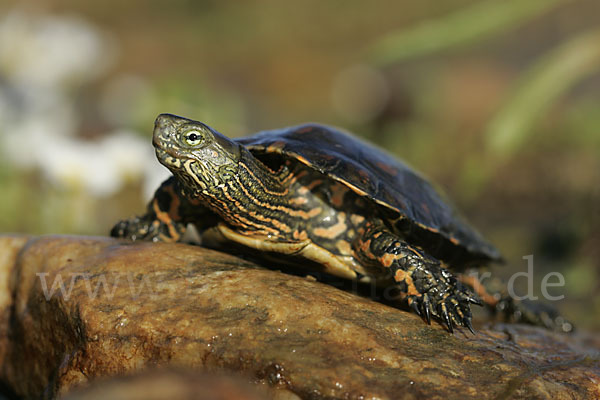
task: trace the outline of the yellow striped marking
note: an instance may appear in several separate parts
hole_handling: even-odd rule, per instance
[[[257,178],[253,171],[245,164],[243,163],[238,164],[240,165],[244,168],[245,168],[249,175],[251,175],[255,181],[257,181],[264,191],[269,194],[280,197],[285,196],[287,195],[289,191],[289,187],[286,187],[284,191],[282,192],[274,192],[267,188],[261,180]]]
[[[300,217],[306,220],[314,217],[320,214],[322,210],[320,207],[314,208],[309,211],[291,209],[291,208],[280,205],[274,205],[260,201],[256,197],[252,195],[242,183],[238,177],[235,178],[239,186],[247,197],[251,199],[252,202],[260,207],[269,209],[270,210],[282,211],[288,215]],[[235,190],[236,187],[230,182],[228,184],[231,189]]]
[[[266,222],[271,222],[275,226],[280,225],[278,226],[286,228],[288,233],[291,229],[284,224],[271,218],[264,217],[264,216],[255,212],[250,212],[238,201],[229,194],[227,187],[223,186],[222,189],[223,194],[229,201],[235,205],[237,209],[230,215],[235,215],[235,220],[241,220],[250,225],[254,226],[258,228],[263,229],[270,231],[274,234],[278,234],[281,230],[274,229],[267,226],[261,225],[248,220],[242,216],[245,214],[249,215],[261,221]]]
[[[173,220],[170,217],[168,213],[161,210],[158,205],[158,201],[154,198],[153,205],[153,209],[156,215],[158,220],[167,226],[170,236],[170,238],[163,237],[161,234],[161,238],[168,242],[171,241],[177,241],[180,237],[179,233],[178,233],[173,224]]]

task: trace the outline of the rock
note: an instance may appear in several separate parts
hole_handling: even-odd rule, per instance
[[[243,375],[254,382],[305,398],[386,399],[470,399],[525,398],[572,399],[600,398],[600,358],[598,341],[554,333],[533,327],[500,324],[472,335],[461,328],[452,336],[439,324],[426,325],[418,316],[341,290],[330,285],[268,269],[233,256],[195,246],[181,244],[125,243],[106,238],[50,237],[30,238],[0,237],[0,278],[0,287],[12,294],[2,304],[0,343],[0,379],[19,396],[53,398],[97,378],[128,374],[148,368],[175,367],[189,370],[226,371]]]
[[[4,361],[6,357],[6,353],[9,347],[9,336],[8,336],[11,312],[12,300],[12,289],[17,283],[10,281],[17,264],[17,257],[19,252],[30,239],[26,236],[0,236],[0,366],[4,365]]]

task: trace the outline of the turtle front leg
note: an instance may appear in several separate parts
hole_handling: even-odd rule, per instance
[[[186,198],[181,191],[175,177],[170,177],[157,189],[152,199],[147,206],[147,212],[143,215],[120,221],[110,231],[111,237],[126,238],[134,241],[138,240],[172,242],[179,241],[185,232],[187,223],[192,222],[196,223],[207,222],[212,218],[212,214],[199,204],[195,204]]]
[[[376,224],[368,224],[364,235],[354,242],[354,255],[363,263],[370,265],[377,265],[387,268],[400,291],[402,297],[415,312],[426,319],[429,324],[432,316],[444,322],[448,329],[452,334],[454,325],[467,327],[473,333],[470,303],[481,305],[480,301],[446,269],[442,267],[439,261],[427,255],[421,250],[410,245],[383,227]]]

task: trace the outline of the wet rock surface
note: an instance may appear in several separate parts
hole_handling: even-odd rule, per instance
[[[101,377],[124,375],[148,368],[173,367],[191,370],[235,372],[254,382],[300,398],[395,399],[506,399],[511,398],[600,399],[600,345],[597,339],[563,335],[532,327],[499,324],[489,329],[480,329],[475,336],[462,329],[451,336],[440,324],[426,325],[418,316],[358,296],[316,281],[264,268],[233,256],[185,244],[125,243],[106,238],[64,237],[22,237],[0,236],[0,380],[19,396],[53,398]]]

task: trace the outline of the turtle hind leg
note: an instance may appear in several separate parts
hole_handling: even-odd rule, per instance
[[[391,276],[395,282],[408,306],[429,323],[432,317],[439,319],[446,325],[449,331],[453,333],[453,326],[463,326],[472,331],[470,304],[481,304],[479,300],[459,281],[447,270],[441,266],[440,262],[408,244],[382,226],[375,224],[368,224],[364,234],[354,242],[354,254],[361,262],[371,265],[376,264],[389,270]]]
[[[467,274],[461,274],[457,277],[462,283],[474,291],[481,299],[490,312],[495,315],[499,314],[503,316],[506,322],[519,323],[523,323],[537,326],[541,326],[554,331],[569,333],[574,331],[574,325],[566,319],[551,305],[538,301],[526,300],[518,300],[509,295],[505,285],[498,278],[492,278],[481,281],[476,276]]]

